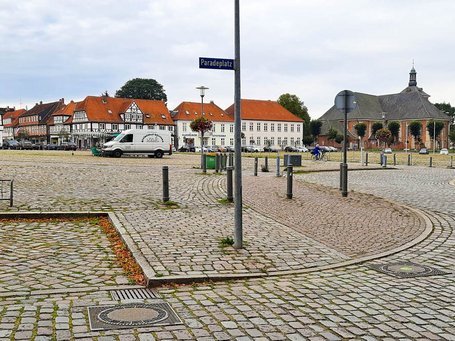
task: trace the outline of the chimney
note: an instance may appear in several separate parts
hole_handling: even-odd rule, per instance
[[[43,103],[41,100],[39,104],[42,105]]]

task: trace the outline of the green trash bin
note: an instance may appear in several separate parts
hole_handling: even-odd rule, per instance
[[[216,155],[214,154],[206,154],[206,168],[209,169],[215,169],[216,167]]]

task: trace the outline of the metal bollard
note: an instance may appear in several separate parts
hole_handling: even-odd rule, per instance
[[[280,159],[279,155],[277,155],[276,162],[276,176],[279,177],[280,175]]]
[[[233,201],[233,168],[232,166],[228,166],[227,169],[227,201],[232,203]]]
[[[433,159],[431,156],[429,162],[429,167],[432,167]]]
[[[254,176],[257,176],[258,172],[258,160],[257,156],[254,160]]]
[[[341,164],[341,171],[342,177],[341,175],[342,181],[342,197],[347,197],[348,195],[348,164],[343,164],[345,163]]]
[[[163,166],[162,169],[163,187],[163,202],[165,202],[169,201],[169,179],[168,166]]]
[[[222,156],[222,170],[226,170],[227,164],[227,155],[225,152]]]
[[[340,192],[342,190],[343,182],[343,163],[340,163],[340,181],[339,188]]]
[[[395,167],[396,165],[396,154],[394,154],[393,157],[393,163]]]
[[[293,184],[293,166],[289,165],[288,167],[287,165],[287,199],[292,199],[293,195],[293,190],[292,186]]]
[[[368,166],[368,152],[366,152],[365,155],[365,166]]]
[[[217,153],[215,156],[215,172],[218,173],[220,169],[220,155]]]
[[[13,180],[11,180],[10,183],[10,207],[13,207]]]
[[[230,151],[228,158],[228,166],[233,167],[234,167],[234,154],[231,152]]]
[[[453,156],[450,156],[450,168],[453,168]]]
[[[269,171],[268,164],[268,158],[266,155],[265,160],[265,171],[268,172]]]
[[[206,159],[206,155],[204,154],[203,153],[202,160],[202,167],[203,173],[206,173],[207,171]]]
[[[383,162],[382,166],[383,168],[387,168],[387,156],[385,155],[383,155]]]
[[[407,165],[410,166],[411,166],[411,154],[408,154],[408,158]]]

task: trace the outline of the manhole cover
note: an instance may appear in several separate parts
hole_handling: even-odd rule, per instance
[[[161,303],[137,304],[127,304],[119,305],[88,307],[90,327],[92,331],[114,329],[143,327],[182,324],[182,322],[167,302],[159,302]]]
[[[399,262],[401,263],[383,264],[375,264],[369,265],[369,267],[386,274],[392,275],[396,277],[404,278],[421,277],[425,276],[442,275],[446,274],[446,272],[424,265],[422,265],[410,262]]]

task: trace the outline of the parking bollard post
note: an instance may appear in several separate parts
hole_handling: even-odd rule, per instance
[[[368,166],[368,152],[366,152],[365,155],[365,166]]]
[[[408,154],[407,163],[408,166],[411,166],[411,154]]]
[[[383,155],[382,159],[383,157],[383,162],[382,166],[383,168],[387,168],[387,156],[385,155]]]
[[[279,177],[280,175],[280,158],[278,154],[277,153],[276,164],[276,176]]]
[[[206,173],[207,171],[206,159],[206,155],[204,154],[203,153],[202,160],[202,167],[203,173]]]
[[[13,180],[11,180],[10,183],[10,207],[13,207]]]
[[[165,202],[169,201],[169,179],[168,166],[163,166],[162,169],[163,187],[163,202]]]
[[[393,157],[393,163],[395,167],[396,165],[396,154],[394,154]]]
[[[429,167],[432,167],[433,159],[431,156],[429,162]]]
[[[293,183],[293,166],[289,165],[287,167],[287,199],[292,199],[293,195],[293,187],[292,189]]]
[[[254,162],[254,176],[257,176],[258,172],[258,159],[259,158],[255,157]]]
[[[266,155],[265,160],[265,171],[268,172],[269,171],[268,164],[268,158]]]
[[[232,203],[233,201],[233,168],[232,166],[228,166],[227,169],[227,201]]]

